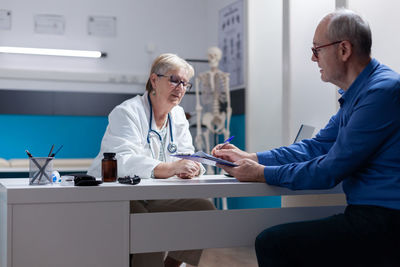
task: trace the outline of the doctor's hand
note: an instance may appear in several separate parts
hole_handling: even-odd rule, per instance
[[[240,166],[234,167],[230,167],[225,165],[217,164],[217,167],[219,167],[223,169],[238,180],[242,182],[261,182],[265,183],[266,182],[264,176],[264,166],[255,161],[254,161],[250,159],[240,159],[240,160],[233,162],[238,165]]]
[[[258,159],[256,153],[249,153],[241,150],[235,146],[231,144],[219,144],[213,148],[211,154],[216,157],[233,162],[237,161],[241,159],[250,159],[258,163]]]
[[[174,164],[175,175],[180,178],[186,179],[190,179],[199,175],[201,170],[200,164],[196,162],[189,160],[182,159],[174,162],[171,164]]]

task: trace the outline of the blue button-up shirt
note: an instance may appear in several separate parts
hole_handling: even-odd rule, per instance
[[[268,184],[282,186],[294,189],[324,189],[331,188],[343,181],[343,189],[346,195],[348,204],[355,204],[374,205],[397,209],[400,209],[400,75],[388,68],[373,58],[348,89],[344,92],[339,100],[340,109],[330,120],[326,126],[313,138],[285,147],[257,153],[259,162],[264,165],[264,176]]]

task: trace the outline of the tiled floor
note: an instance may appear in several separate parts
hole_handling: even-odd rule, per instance
[[[228,248],[208,249],[204,250],[200,262],[199,267],[256,267],[258,266],[254,249],[253,247],[242,247],[238,248]]]

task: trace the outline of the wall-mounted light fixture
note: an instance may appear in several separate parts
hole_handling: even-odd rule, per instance
[[[18,47],[12,47],[0,46],[0,53],[22,54],[35,55],[61,56],[75,57],[96,58],[103,58],[107,56],[107,53],[98,51],[75,50],[55,49],[34,48]]]

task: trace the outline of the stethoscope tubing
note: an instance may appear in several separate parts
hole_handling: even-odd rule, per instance
[[[158,137],[160,141],[161,142],[162,142],[162,138],[160,134],[156,131],[152,129],[152,125],[153,115],[152,105],[149,93],[147,96],[149,102],[150,110],[149,128],[147,136],[147,142],[149,145],[150,147],[150,135],[151,133],[155,133]],[[172,121],[171,118],[170,113],[168,113],[168,119],[170,134],[170,142],[167,147],[167,150],[171,153],[175,153],[177,150],[177,146],[174,144],[173,139]]]

